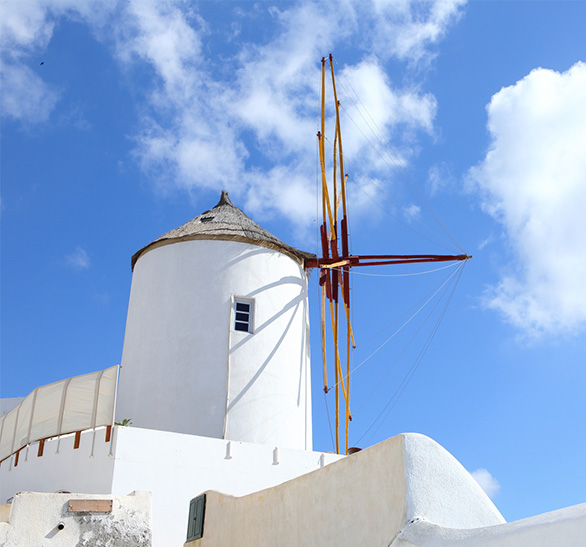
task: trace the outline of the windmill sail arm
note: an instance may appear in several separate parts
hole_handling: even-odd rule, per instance
[[[312,268],[316,267],[323,268],[334,268],[342,266],[350,266],[354,267],[365,266],[417,263],[434,262],[461,261],[469,260],[473,257],[465,254],[459,255],[356,255],[321,258],[315,258],[306,260],[305,264],[306,268]]]

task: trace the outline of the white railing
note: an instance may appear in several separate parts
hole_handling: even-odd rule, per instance
[[[103,426],[113,426],[119,365],[104,370],[75,377],[38,387],[30,394],[14,409],[0,417],[0,462],[14,454],[31,443],[53,437]]]

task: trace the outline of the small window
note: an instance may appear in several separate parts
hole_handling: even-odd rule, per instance
[[[254,301],[246,299],[236,298],[234,301],[234,330],[251,333],[253,330],[253,313]]]

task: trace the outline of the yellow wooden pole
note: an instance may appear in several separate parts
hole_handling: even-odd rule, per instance
[[[345,453],[348,454],[349,434],[350,408],[350,323],[347,321],[346,351],[346,387],[348,396],[346,403],[346,428],[345,437],[346,441],[345,448]]]
[[[334,215],[334,229],[337,225],[337,209],[336,205],[338,201],[337,184],[337,176],[336,172],[337,164],[337,151],[338,131],[339,127],[337,121],[335,130],[333,152],[333,193]],[[334,237],[337,235],[334,233]]]
[[[335,358],[335,368],[339,374],[339,378],[335,379],[337,384],[341,385],[343,394],[346,401],[347,399],[347,392],[344,381],[344,377],[342,373],[341,367],[341,363],[339,355],[339,345],[338,334],[335,329],[336,321],[335,316],[334,305],[330,300],[330,310],[331,318],[333,329],[334,342]]]
[[[320,163],[322,178],[322,200],[323,218],[325,223],[326,217],[326,209],[331,224],[333,224],[333,220],[330,202],[325,167],[325,58],[322,58],[322,89],[321,112],[321,131],[319,135],[319,143]]]
[[[330,64],[332,83],[336,113],[336,131],[337,143],[339,150],[340,172],[340,193],[342,197],[343,213],[345,219],[347,215],[346,194],[346,190],[345,185],[346,179],[343,166],[343,152],[340,122],[339,101],[338,103],[333,62],[333,56],[330,54],[329,58]],[[345,452],[348,453],[349,420],[350,416],[349,399],[349,390],[350,380],[349,376],[350,360],[350,337],[353,340],[349,315],[349,311],[346,301],[344,303],[347,321],[347,330],[346,359],[347,363],[346,380],[346,402],[345,425]],[[338,200],[335,198],[335,218],[337,219]],[[336,142],[334,145],[334,158],[336,155]],[[343,275],[340,275],[340,279],[343,280]],[[334,188],[336,188],[336,183],[334,180]],[[342,292],[344,289],[341,282]]]
[[[327,394],[327,370],[326,347],[326,330],[325,307],[325,292],[326,288],[324,283],[321,292],[321,324],[322,346],[323,367],[324,379],[324,390]]]
[[[350,312],[349,306],[344,306],[347,322],[350,338],[351,336],[352,347],[354,348],[356,347],[355,340],[353,334],[353,330],[351,325]],[[341,289],[343,292],[344,288],[343,281],[340,282]]]
[[[345,217],[347,214],[347,209],[345,191],[345,175],[343,165],[343,150],[340,126],[339,105],[337,95],[333,63],[333,56],[330,54],[329,56],[334,97],[336,112],[336,130],[338,134],[339,157],[340,165],[341,188],[343,208],[343,213]]]

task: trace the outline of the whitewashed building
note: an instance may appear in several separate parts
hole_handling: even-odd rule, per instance
[[[294,249],[262,229],[231,203],[225,192],[216,206],[140,250],[132,257],[133,277],[119,381],[117,367],[40,387],[23,400],[3,401],[0,431],[0,503],[0,541],[0,545],[23,547],[41,545],[154,545],[158,547],[189,545],[228,546],[232,545],[465,546],[583,546],[586,535],[586,505],[508,524],[480,487],[453,457],[429,438],[414,434],[401,435],[347,457],[312,451],[308,301],[306,259],[312,256]],[[112,426],[114,418],[132,420],[132,427]]]

